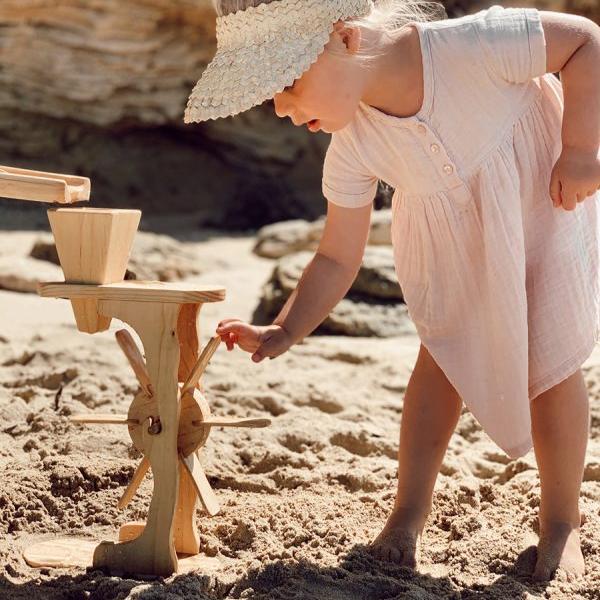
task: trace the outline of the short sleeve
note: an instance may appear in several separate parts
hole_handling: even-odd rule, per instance
[[[505,8],[499,5],[494,5],[475,14],[473,22],[482,50],[483,58],[497,76],[510,83],[522,83],[546,73],[546,42],[539,11],[535,8]]]
[[[327,149],[323,163],[322,184],[322,193],[330,201],[341,206],[350,207],[359,207],[371,203],[376,195],[378,180],[365,166],[358,153],[355,140],[346,127],[332,133],[330,143]]]

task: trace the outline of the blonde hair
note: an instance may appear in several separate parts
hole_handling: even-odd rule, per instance
[[[346,24],[386,34],[393,38],[408,22],[439,20],[448,18],[444,5],[437,1],[421,0],[374,0],[374,8],[369,14],[351,18],[343,19]],[[223,16],[261,4],[267,4],[280,0],[212,0],[217,16]],[[367,61],[375,57],[377,51],[369,50],[362,43],[357,58]],[[332,51],[326,46],[325,51]]]

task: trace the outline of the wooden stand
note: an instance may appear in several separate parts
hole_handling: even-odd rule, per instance
[[[220,342],[220,336],[213,336],[199,356],[197,320],[202,303],[224,300],[225,291],[221,286],[122,281],[141,214],[138,210],[62,208],[47,210],[66,283],[39,284],[38,292],[41,296],[71,299],[78,330],[92,334],[107,329],[114,317],[130,325],[138,334],[143,344],[145,359],[127,329],[117,332],[117,341],[128,359],[140,384],[140,391],[133,400],[127,415],[78,415],[71,418],[75,423],[126,424],[133,442],[144,455],[118,505],[122,509],[131,500],[148,470],[152,468],[154,479],[153,494],[146,523],[127,523],[120,528],[118,542],[103,542],[97,545],[85,540],[70,538],[42,542],[26,549],[23,557],[32,567],[80,566],[90,564],[113,572],[169,576],[183,567],[177,555],[188,555],[186,568],[204,566],[215,559],[203,558],[200,564],[190,558],[199,555],[199,537],[193,522],[198,500],[211,516],[219,512],[219,503],[199,462],[199,450],[205,443],[212,427],[265,427],[271,423],[268,419],[211,418],[209,406],[202,392],[200,377]],[[68,204],[89,199],[91,181],[87,178],[0,166],[0,196],[25,200]]]
[[[38,293],[44,297],[96,300],[100,316],[119,319],[130,325],[140,337],[145,353],[145,360],[127,329],[117,332],[117,340],[132,366],[140,384],[140,391],[133,400],[127,415],[80,415],[72,418],[74,422],[120,424],[127,425],[134,445],[145,454],[118,505],[123,508],[131,500],[149,468],[153,471],[154,489],[146,523],[130,523],[121,527],[118,543],[102,542],[93,551],[93,565],[114,572],[169,576],[178,571],[178,554],[198,555],[199,539],[194,523],[194,514],[198,499],[210,516],[219,512],[219,503],[200,464],[198,452],[207,440],[211,427],[263,427],[271,424],[269,419],[212,418],[200,384],[200,377],[221,340],[219,335],[212,337],[199,356],[197,319],[202,303],[224,300],[225,290],[219,286],[130,281],[117,284],[93,285],[58,283],[39,284]],[[54,548],[45,542],[46,562],[40,546],[29,548],[24,555],[30,564],[53,566],[57,561],[54,551],[64,555],[64,544]]]

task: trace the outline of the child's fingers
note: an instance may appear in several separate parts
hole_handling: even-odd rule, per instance
[[[560,181],[557,175],[556,175],[554,171],[551,175],[550,189],[549,189],[552,200],[555,207],[559,206],[562,202],[561,196],[560,194],[561,190],[561,186]]]
[[[242,326],[242,322],[237,321],[235,322],[229,323],[222,326],[218,326],[215,331],[219,334],[224,334],[226,333],[239,331],[240,327]]]
[[[217,326],[217,330],[228,324],[232,323],[233,322],[241,322],[241,319],[235,318],[227,318],[229,319],[224,319],[218,322]]]
[[[234,346],[234,345],[238,340],[238,338],[236,334],[231,333],[229,334],[223,335],[222,338],[225,342],[228,350],[233,350]]]

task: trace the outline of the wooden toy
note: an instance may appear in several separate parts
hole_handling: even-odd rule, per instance
[[[37,171],[4,166],[0,166],[0,197],[41,202],[67,204],[88,200],[90,193],[90,178]]]
[[[47,211],[60,262],[66,282],[103,284],[123,281],[132,246],[141,216],[141,211],[136,210],[79,208],[55,208]],[[112,320],[100,314],[95,299],[73,298],[71,301],[78,329],[83,332],[94,333],[107,330]]]
[[[23,557],[33,567],[92,566],[112,572],[167,576],[191,568],[206,568],[212,559],[199,556],[199,536],[194,522],[196,507],[201,505],[210,516],[220,511],[218,500],[200,464],[200,453],[213,427],[264,427],[270,425],[270,419],[218,417],[212,415],[200,379],[221,340],[219,335],[212,336],[199,354],[198,315],[203,303],[224,301],[225,291],[222,286],[184,283],[166,283],[154,281],[122,281],[141,211],[76,208],[51,208],[48,213],[66,282],[38,284],[38,292],[42,297],[67,299],[72,302],[78,329],[89,334],[107,330],[113,318],[128,324],[140,337],[144,354],[126,328],[116,332],[117,342],[132,367],[140,386],[126,415],[106,414],[73,415],[71,419],[74,423],[126,426],[133,443],[143,456],[117,505],[122,509],[129,503],[149,470],[153,473],[153,491],[146,522],[132,522],[121,525],[117,541],[93,542],[71,538],[48,540],[26,548]],[[25,177],[22,188],[12,180],[9,190],[13,197],[21,198],[30,194],[34,200],[51,197],[42,186],[63,186],[64,198],[84,197],[68,191],[76,182],[67,176],[26,175],[23,170],[14,170],[16,178]],[[40,178],[53,183],[31,182]],[[0,183],[0,195],[7,191]]]

